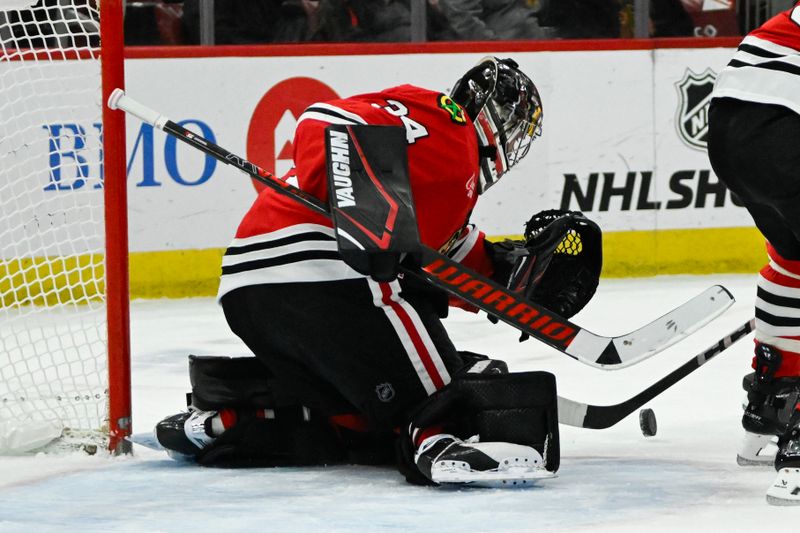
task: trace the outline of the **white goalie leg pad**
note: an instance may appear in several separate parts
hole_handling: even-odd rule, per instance
[[[537,450],[529,446],[502,442],[479,442],[477,436],[464,441],[448,435],[438,435],[425,440],[420,447],[418,455],[442,439],[452,439],[451,443],[432,460],[430,471],[431,480],[439,484],[457,484],[481,487],[517,487],[531,485],[539,480],[556,477],[554,473],[546,470],[542,456]]]
[[[789,506],[800,505],[800,468],[784,468],[779,471],[775,480],[771,487],[767,490],[766,499],[769,504],[781,506]]]
[[[775,462],[775,457],[778,449],[777,444],[777,437],[769,435],[764,435],[746,432],[744,438],[737,453],[737,463],[741,466],[761,466],[772,467]]]
[[[7,455],[20,454],[33,451],[43,447],[61,436],[63,429],[62,424],[56,420],[21,421],[7,420],[0,420],[0,455]]]

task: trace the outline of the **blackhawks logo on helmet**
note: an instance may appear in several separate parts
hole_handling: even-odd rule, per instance
[[[466,115],[464,109],[452,100],[450,96],[441,93],[438,97],[438,103],[439,107],[447,112],[450,116],[451,121],[460,125],[466,125],[467,123]]]

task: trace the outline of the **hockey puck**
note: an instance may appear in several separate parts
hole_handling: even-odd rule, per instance
[[[639,411],[639,421],[642,434],[646,437],[651,437],[656,435],[657,429],[657,423],[655,414],[652,409],[647,408]]]

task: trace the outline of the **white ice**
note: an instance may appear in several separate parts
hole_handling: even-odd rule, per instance
[[[344,466],[335,467],[238,470],[207,469],[174,462],[161,453],[137,447],[134,457],[46,456],[0,458],[0,532],[79,531],[267,531],[272,532],[407,531],[444,532],[571,531],[792,531],[800,521],[800,508],[778,508],[765,504],[765,492],[776,474],[771,468],[739,467],[734,461],[741,432],[741,377],[748,372],[753,347],[750,336],[651,402],[658,419],[658,435],[643,438],[634,414],[607,431],[585,430],[561,426],[562,463],[557,477],[532,488],[513,490],[419,488],[408,484],[391,468]],[[575,320],[594,332],[613,335],[629,332],[717,282],[727,286],[738,300],[734,307],[701,331],[650,360],[614,373],[590,368],[532,340],[518,344],[516,332],[507,326],[490,324],[484,317],[455,311],[446,323],[457,346],[506,360],[512,370],[547,370],[556,373],[560,395],[594,404],[613,404],[628,398],[744,322],[753,314],[755,275],[714,275],[602,281],[598,295]],[[148,431],[162,417],[181,410],[188,387],[187,354],[243,355],[247,349],[227,330],[222,313],[211,299],[136,301],[132,306],[134,432]]]

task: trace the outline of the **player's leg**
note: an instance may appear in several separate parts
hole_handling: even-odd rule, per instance
[[[313,412],[326,417],[358,414],[363,417],[361,424],[374,434],[389,431],[403,423],[411,410],[423,399],[449,382],[451,373],[463,365],[437,315],[436,297],[410,289],[401,298],[399,283],[377,283],[362,279],[335,282],[262,285],[241,288],[226,295],[222,302],[230,328],[248,345],[271,377],[269,388],[281,402],[304,406]],[[203,449],[211,443],[202,436],[218,437],[223,410],[210,416],[195,410],[174,421],[172,425],[183,424],[189,440]],[[199,439],[192,436],[193,427],[200,433]]]
[[[288,357],[330,384],[366,418],[372,429],[408,428],[411,420],[409,437],[401,439],[414,453],[414,467],[429,481],[497,485],[529,482],[544,477],[551,477],[559,463],[555,381],[550,373],[507,374],[505,363],[456,352],[440,320],[438,300],[444,295],[409,289],[399,293],[400,284],[356,280],[323,288],[325,298],[308,307],[303,306],[275,315],[273,311],[257,308],[267,301],[266,294],[251,293],[252,301],[241,305],[266,325],[280,324],[281,337],[270,337],[266,346],[262,336],[250,342],[243,331],[242,337],[277,375],[273,362]],[[296,340],[307,334],[309,315],[327,320],[327,327],[335,329],[335,337],[323,335],[300,346]],[[271,298],[289,299],[294,292],[270,285]],[[455,460],[455,468],[441,466]]]
[[[504,363],[472,354],[455,352],[438,319],[435,298],[409,291],[405,299],[390,291],[393,287],[368,286],[363,283],[316,287],[313,296],[295,287],[264,286],[258,290],[238,290],[223,302],[230,325],[270,369],[264,377],[255,380],[269,382],[270,392],[282,386],[304,405],[313,405],[309,413],[333,413],[337,409],[358,406],[367,424],[373,427],[408,427],[409,413],[422,403],[426,406],[443,406],[442,398],[463,397],[474,405],[471,410],[426,408],[421,412],[444,413],[443,421],[416,417],[417,423],[427,422],[414,433],[419,438],[411,443],[412,456],[424,441],[422,434],[448,433],[428,442],[417,455],[423,465],[426,459],[458,454],[471,473],[481,474],[481,482],[496,482],[500,478],[519,482],[550,474],[557,466],[558,450],[554,384],[544,388],[541,376],[515,375],[503,377],[504,382],[459,378],[457,385],[447,386],[454,374],[463,375],[470,369],[491,375],[508,371]],[[196,415],[200,433],[214,437],[208,442],[199,439],[204,451],[194,455],[207,464],[224,442],[226,454],[232,445],[241,446],[238,421],[219,435],[213,422],[225,414],[224,409],[209,416]],[[363,438],[349,439],[345,444],[349,460],[355,447],[373,461],[386,449],[385,433],[371,432],[374,437],[365,448]],[[527,467],[498,468],[498,460],[486,462],[485,458],[528,461]],[[310,368],[321,367],[342,388],[322,379]],[[266,397],[249,386],[235,386],[234,391],[248,390],[245,396]],[[320,356],[342,363],[330,369],[319,363]],[[242,398],[223,396],[221,403],[238,404]],[[285,302],[318,302],[285,309]],[[202,412],[217,405],[199,399]],[[254,455],[253,439],[247,439],[245,450]],[[483,442],[463,442],[478,434]],[[186,418],[178,429],[191,425]],[[323,329],[312,336],[309,329]]]
[[[748,392],[748,401],[743,419],[744,428],[752,435],[761,435],[762,441],[768,436],[777,435],[777,451],[774,462],[778,475],[772,487],[768,490],[767,498],[770,503],[780,505],[800,505],[800,324],[800,260],[787,259],[772,246],[768,245],[770,263],[760,271],[756,304],[756,356],[754,360],[755,373],[745,377],[745,387]],[[782,212],[795,216],[800,215],[800,209],[785,207]]]
[[[261,285],[235,291],[223,299],[223,308],[232,329],[281,382],[291,383],[291,389],[305,405],[337,414],[342,406],[329,404],[333,392],[350,407],[365,416],[373,427],[395,428],[419,402],[449,382],[452,374],[463,366],[462,360],[449,338],[438,316],[434,296],[402,292],[399,282],[379,283],[364,278],[324,283]]]
[[[767,239],[769,262],[760,272],[757,289],[754,372],[745,377],[744,384],[748,397],[742,422],[747,434],[739,455],[739,464],[762,464],[771,462],[771,457],[764,451],[775,451],[774,436],[780,437],[782,461],[775,460],[776,465],[789,463],[787,450],[791,448],[794,413],[800,387],[800,180],[795,179],[800,165],[800,151],[796,150],[794,141],[800,133],[800,116],[781,106],[757,104],[729,99],[713,100],[710,111],[709,156],[715,172],[738,197],[750,212],[757,226]]]

